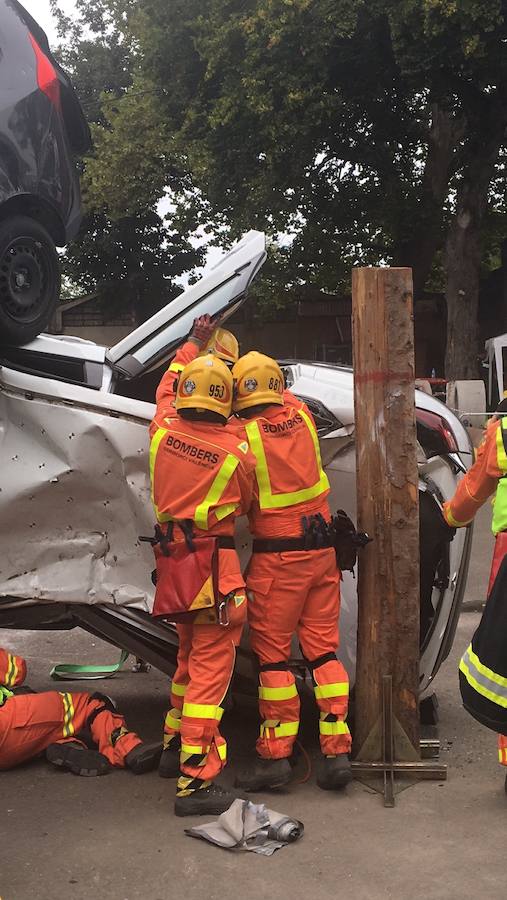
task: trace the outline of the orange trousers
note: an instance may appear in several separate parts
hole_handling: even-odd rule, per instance
[[[164,747],[167,748],[178,735],[181,741],[180,760],[181,777],[178,783],[178,791],[192,790],[202,782],[214,779],[225,766],[227,751],[226,742],[218,730],[223,711],[222,705],[233,674],[237,648],[246,619],[246,597],[243,588],[229,602],[229,625],[189,623],[176,625],[179,638],[178,665],[171,686],[171,708],[166,716],[164,728]]]
[[[11,696],[0,708],[0,770],[8,769],[40,755],[50,744],[80,740],[79,736],[88,726],[93,742],[113,766],[124,767],[124,757],[141,742],[136,734],[127,730],[123,716],[105,708],[102,700],[93,698],[87,693],[72,693],[52,691],[38,694],[24,694]],[[113,744],[112,734],[120,732]],[[95,717],[91,715],[98,710],[102,710]]]
[[[337,568],[334,549],[329,548],[314,551],[293,551],[278,553],[255,553],[250,560],[247,577],[248,603],[248,619],[251,632],[251,646],[259,661],[259,706],[262,723],[256,748],[262,758],[282,758],[290,756],[299,729],[300,703],[294,677],[288,668],[292,636],[296,631],[302,652],[312,672],[315,696],[320,712],[319,728],[321,751],[329,756],[350,752],[351,738],[346,721],[349,687],[347,671],[336,657],[339,640],[338,622],[340,603],[340,574]]]

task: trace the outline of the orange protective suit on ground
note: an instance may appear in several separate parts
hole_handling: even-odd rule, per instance
[[[349,685],[347,672],[336,656],[339,640],[340,577],[333,548],[276,552],[254,552],[247,571],[248,611],[252,648],[259,661],[259,703],[262,722],[256,751],[263,758],[282,758],[290,756],[299,727],[300,703],[294,677],[288,668],[292,635],[297,632],[300,645],[312,673],[316,701],[320,711],[320,740],[322,752],[329,756],[350,752],[351,738],[346,721]],[[283,405],[272,405],[255,418],[238,420],[238,435],[248,440],[257,461],[254,497],[249,516],[250,526],[254,539],[300,538],[303,533],[302,518],[320,514],[329,522],[330,514],[327,499],[330,484],[322,468],[318,439],[313,419],[306,405],[286,390]]]
[[[173,679],[171,697],[172,707],[166,718],[163,743],[166,747],[180,735],[181,743],[179,792],[181,796],[207,784],[218,775],[225,764],[226,744],[219,731],[219,724],[223,711],[222,704],[233,673],[236,650],[246,618],[246,594],[238,557],[234,549],[219,549],[219,589],[222,596],[228,598],[229,626],[219,625],[205,610],[191,624],[177,624],[180,641],[177,670]],[[154,430],[150,453],[152,493],[157,519],[160,524],[173,520],[192,519],[195,535],[233,537],[235,517],[248,511],[252,498],[254,461],[245,440],[241,441],[229,427],[203,422],[191,422],[177,415],[174,419],[166,417],[164,426]],[[174,539],[178,539],[179,528],[174,528]]]
[[[475,463],[460,482],[452,499],[444,504],[444,515],[448,524],[453,527],[461,527],[471,522],[479,508],[496,492],[501,478],[505,480],[506,470],[506,449],[503,442],[501,421],[494,417],[488,423],[485,435],[478,449]],[[505,503],[498,505],[492,524],[496,539],[487,594],[489,596],[501,563],[507,552],[507,518],[504,511]],[[498,734],[498,750],[499,760],[502,765],[507,766],[507,736]]]
[[[71,741],[86,744],[79,736],[85,731],[112,766],[123,767],[126,755],[142,741],[136,734],[127,730],[124,717],[106,707],[103,699],[93,698],[89,693],[60,692],[54,691],[39,693],[16,694],[15,690],[26,678],[26,665],[24,659],[0,648],[0,682],[6,690],[0,690],[0,734],[0,770],[9,769],[41,754],[51,744]]]

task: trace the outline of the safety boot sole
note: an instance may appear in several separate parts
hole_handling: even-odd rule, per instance
[[[258,759],[253,768],[260,765],[264,762],[267,764],[264,770],[255,771],[238,775],[235,780],[235,786],[245,792],[254,792],[266,790],[275,790],[288,784],[292,778],[292,770],[288,759],[283,759],[259,761]]]
[[[236,799],[244,799],[238,792],[228,791],[230,790],[210,793],[204,790],[201,791],[197,790],[186,797],[175,797],[174,810],[175,815],[179,817],[208,815],[213,816],[218,816],[227,811]]]
[[[154,770],[159,765],[162,752],[162,744],[159,742],[155,744],[140,744],[133,748],[126,756],[124,761],[126,767],[136,775],[144,774]]]
[[[354,779],[348,758],[346,758],[346,763],[341,765],[333,767],[334,759],[326,759],[322,761],[317,772],[317,784],[320,789],[330,791],[341,791]]]
[[[60,744],[56,743],[49,746],[46,750],[46,758],[52,765],[69,770],[74,774],[83,777],[95,777],[108,774],[111,768],[109,761],[103,755],[96,751],[83,748],[79,745],[65,744]]]

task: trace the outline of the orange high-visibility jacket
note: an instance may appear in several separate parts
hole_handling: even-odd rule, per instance
[[[177,415],[174,405],[176,394],[175,384],[180,373],[184,367],[198,356],[200,349],[193,341],[186,341],[177,351],[167,370],[163,376],[156,391],[156,402],[157,408],[155,416],[150,426],[150,437],[152,437],[157,429],[164,426],[164,420],[173,418]]]
[[[449,525],[453,527],[461,527],[471,522],[479,508],[494,494],[498,486],[499,479],[505,476],[507,459],[502,438],[502,423],[496,419],[491,419],[487,426],[486,433],[478,449],[476,461],[460,482],[452,499],[444,504],[444,515]]]
[[[26,677],[26,663],[23,657],[15,655],[0,647],[0,686],[4,686],[10,690],[15,687],[23,683]]]
[[[196,536],[200,534],[233,536],[235,517],[246,513],[251,505],[255,463],[246,441],[242,440],[227,426],[187,421],[177,416],[155,431],[150,447],[150,468],[153,502],[158,522],[165,523],[175,520],[192,519]],[[223,595],[245,584],[240,573],[239,560],[234,550],[221,549],[219,553],[220,565],[220,590]]]
[[[248,441],[256,460],[254,495],[249,517],[252,534],[256,537],[269,538],[302,535],[302,517],[320,513],[329,521],[329,506],[327,500],[330,488],[328,478],[323,471],[318,436],[313,418],[306,404],[292,395],[289,391],[284,391],[284,405],[272,405],[260,415],[251,419],[237,419],[235,426],[238,436]]]

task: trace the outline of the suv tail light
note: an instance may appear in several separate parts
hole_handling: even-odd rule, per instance
[[[458,446],[454,434],[445,420],[437,414],[426,410],[416,409],[417,437],[427,456],[427,457],[458,452]]]
[[[33,48],[36,60],[36,70],[38,87],[48,98],[54,107],[60,112],[61,106],[60,85],[57,72],[49,59],[44,53],[31,33],[29,33],[30,40]]]

